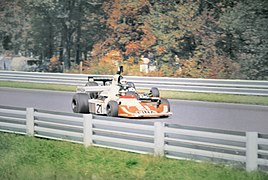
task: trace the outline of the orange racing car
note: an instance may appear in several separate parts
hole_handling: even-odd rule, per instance
[[[173,114],[170,111],[170,104],[168,100],[164,98],[160,98],[160,94],[158,89],[154,87],[147,93],[137,93],[134,83],[125,81],[127,80],[121,76],[123,69],[121,66],[120,69],[116,75],[112,78],[108,78],[88,77],[88,83],[84,86],[78,86],[76,93],[73,97],[72,102],[72,108],[73,112],[78,113],[88,113],[111,116],[114,117],[127,117],[131,118],[144,117],[168,117]],[[104,84],[100,85],[96,82],[101,81]]]

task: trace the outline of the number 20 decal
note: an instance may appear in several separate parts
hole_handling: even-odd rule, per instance
[[[102,104],[96,104],[96,112],[97,114],[101,114],[102,112]]]

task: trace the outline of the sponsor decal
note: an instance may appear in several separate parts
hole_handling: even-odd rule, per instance
[[[141,111],[136,111],[137,114],[152,114],[157,113],[155,111],[151,110],[143,110]]]

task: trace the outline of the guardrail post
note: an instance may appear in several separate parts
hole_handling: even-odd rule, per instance
[[[161,156],[165,155],[164,154],[164,133],[165,135],[164,130],[164,124],[165,126],[164,122],[155,122],[154,125],[154,155]]]
[[[258,166],[258,161],[257,163],[258,157],[258,133],[256,132],[246,132],[246,165],[246,169],[248,172],[257,170]]]
[[[84,142],[84,146],[87,147],[91,146],[93,144],[92,135],[93,137],[92,121],[93,118],[91,114],[84,114],[83,117],[84,118],[83,125]]]
[[[26,134],[30,136],[34,136],[34,108],[27,108],[26,111]]]

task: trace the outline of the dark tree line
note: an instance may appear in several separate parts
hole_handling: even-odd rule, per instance
[[[101,36],[97,36],[97,34],[101,33],[103,28],[99,21],[99,17],[102,13],[101,9],[102,1],[74,0],[11,0],[3,0],[1,4],[0,16],[1,20],[0,34],[2,43],[2,50],[11,50],[15,54],[21,53],[24,55],[31,55],[38,56],[42,59],[49,59],[54,56],[58,56],[60,60],[66,63],[67,68],[71,67],[70,61],[72,60],[78,64],[82,58],[82,55],[87,58],[92,46]]]

